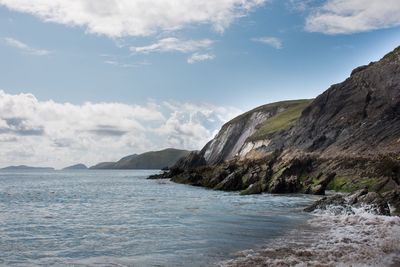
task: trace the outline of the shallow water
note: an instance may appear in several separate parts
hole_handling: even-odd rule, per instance
[[[400,267],[400,217],[379,216],[366,212],[364,208],[353,208],[351,213],[344,211],[337,215],[338,207],[332,207],[332,209],[316,211],[308,222],[297,229],[289,231],[285,236],[275,239],[263,248],[254,250],[246,250],[236,253],[237,258],[221,262],[218,266],[227,267],[244,267],[248,266],[271,267],[283,266],[310,267],[365,267],[369,266],[374,267]]]
[[[270,195],[240,196],[236,193],[229,193],[176,184],[170,182],[146,180],[145,177],[157,171],[61,171],[57,172],[0,173],[0,265],[11,266],[51,265],[86,266],[206,266],[231,258],[233,253],[267,243],[274,239],[303,224],[311,216],[301,212],[301,208],[310,203],[315,197],[300,195],[284,196]]]

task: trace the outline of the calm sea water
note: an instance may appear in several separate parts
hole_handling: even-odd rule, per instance
[[[301,208],[312,201],[313,197],[301,195],[287,196],[268,195],[240,196],[236,193],[229,193],[176,184],[166,181],[154,181],[144,179],[149,175],[158,171],[60,171],[58,172],[0,173],[0,266],[35,266],[39,265],[78,266],[206,266],[231,257],[232,253],[240,250],[252,248],[259,244],[266,244],[270,240],[281,236],[289,230],[301,225],[309,218],[307,214],[301,212]]]

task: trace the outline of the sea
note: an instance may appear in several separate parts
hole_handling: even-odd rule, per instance
[[[359,211],[353,214],[333,215],[327,211],[311,214],[303,212],[303,208],[320,197],[299,194],[285,195],[275,195],[269,194],[242,196],[235,192],[224,192],[173,183],[167,180],[146,180],[148,176],[160,172],[156,170],[70,170],[66,171],[0,172],[0,266],[299,266],[395,266],[399,259],[400,243],[400,220],[396,217],[376,216]]]

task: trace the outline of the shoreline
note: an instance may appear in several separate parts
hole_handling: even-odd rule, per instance
[[[394,267],[399,266],[400,260],[400,216],[389,216],[375,215],[362,208],[352,208],[353,214],[345,212],[337,214],[337,207],[332,207],[326,210],[317,210],[312,213],[313,217],[306,222],[300,229],[293,229],[284,236],[274,240],[258,249],[240,251],[235,254],[233,259],[217,263],[216,266],[223,267],[270,266],[317,266],[322,267],[345,266],[387,266]]]

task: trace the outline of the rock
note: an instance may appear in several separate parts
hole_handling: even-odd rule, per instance
[[[255,183],[250,185],[249,187],[242,191],[241,192],[240,194],[243,195],[262,194],[260,193],[264,193],[267,188],[267,184],[263,181],[259,181]]]
[[[299,191],[299,184],[298,177],[294,175],[286,177],[279,177],[273,180],[270,185],[269,188],[269,192],[272,193],[294,193]]]
[[[317,185],[311,188],[310,193],[316,195],[325,195],[325,188],[320,184]]]
[[[325,210],[329,207],[345,207],[347,203],[345,199],[342,195],[338,194],[335,195],[327,197],[323,197],[323,198],[317,201],[308,207],[305,208],[304,211],[309,212],[311,212],[317,210]]]
[[[186,184],[194,186],[202,186],[203,184],[202,185],[203,176],[200,174],[196,172],[184,172],[179,175],[173,177],[171,180],[174,182]]]
[[[388,203],[384,197],[379,194],[375,192],[370,192],[366,189],[361,189],[345,197],[339,194],[332,196],[323,198],[317,201],[308,207],[303,210],[307,212],[311,212],[317,210],[326,210],[328,209],[336,214],[347,213],[353,213],[352,207],[357,208],[362,208],[368,212],[378,215],[383,215],[387,216],[391,214],[390,213]],[[387,197],[388,199],[392,197],[395,199],[399,196],[394,192],[392,194],[388,194]]]
[[[234,191],[240,190],[242,187],[241,173],[239,172],[234,172],[230,174],[224,179],[224,180],[214,187],[215,190]]]
[[[362,196],[367,194],[368,192],[368,188],[364,188],[359,190],[358,190],[353,193],[349,196],[348,197],[348,203],[351,205],[353,205],[357,203],[358,202],[358,198]]]
[[[383,197],[388,204],[388,205],[390,209],[390,214],[393,216],[400,216],[400,188],[398,187],[397,189],[387,192],[383,194]]]
[[[176,164],[170,169],[179,169],[186,170],[188,169],[200,167],[206,165],[206,162],[203,156],[198,151],[194,151],[190,153],[187,156],[182,158],[176,162]]]
[[[388,204],[382,196],[375,192],[370,192],[366,194],[359,197],[357,202],[355,206],[358,207],[362,207],[366,209],[368,211],[375,214],[380,215],[384,215],[389,216],[390,214],[390,210]]]
[[[317,179],[317,184],[309,188],[311,189],[306,193],[309,193],[317,195],[325,195],[325,191],[328,185],[334,178],[336,174],[337,173],[330,173],[327,175],[323,175],[321,172],[319,179]]]

